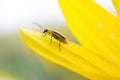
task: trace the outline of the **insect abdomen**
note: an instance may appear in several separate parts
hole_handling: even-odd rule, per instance
[[[57,40],[58,40],[63,43],[67,43],[66,38],[62,35],[61,34],[54,31],[53,32],[52,36]]]

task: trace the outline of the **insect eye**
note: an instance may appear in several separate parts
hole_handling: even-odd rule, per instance
[[[46,29],[42,32],[45,33],[49,30]]]

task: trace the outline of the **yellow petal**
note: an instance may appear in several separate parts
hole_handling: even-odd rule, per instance
[[[51,61],[55,63],[65,67],[71,70],[88,78],[93,79],[102,79],[100,80],[107,79],[120,79],[119,75],[119,71],[120,69],[115,65],[110,65],[113,63],[109,62],[109,63],[101,59],[93,52],[87,49],[82,46],[80,46],[74,43],[68,41],[68,44],[62,44],[61,47],[61,51],[59,51],[58,45],[58,41],[54,39],[51,45],[49,44],[50,36],[42,37],[42,34],[39,32],[26,29],[20,28],[20,33],[22,38],[26,45],[36,52],[37,54],[42,56]]]
[[[113,3],[115,7],[117,12],[118,12],[120,18],[120,0],[112,0]]]
[[[94,2],[90,0],[59,0],[60,5],[64,15],[69,27],[73,33],[79,41],[81,44],[90,49],[96,52],[105,53],[111,54],[110,55],[110,57],[114,55],[113,54],[112,52],[116,52],[117,53],[119,49],[120,41],[119,43],[120,37],[119,28],[120,24],[119,20],[114,16],[98,5]],[[111,36],[115,37],[115,40],[111,39]],[[118,55],[120,54],[115,54]],[[108,48],[109,47],[111,48]]]
[[[92,0],[59,0],[59,2],[61,9],[63,12],[65,18],[67,22],[69,27],[73,33],[79,41],[84,47],[93,51],[97,53],[93,53],[91,54],[96,54],[98,57],[99,58],[112,65],[116,65],[117,69],[118,68],[120,67],[120,53],[119,49],[120,43],[120,32],[119,34],[120,27],[120,23],[119,19],[107,11]]]
[[[119,60],[120,54],[118,53],[120,53],[119,49],[120,43],[120,32],[119,34],[120,28],[120,20],[112,14],[110,13],[106,10],[100,6],[92,0],[59,0],[59,2],[61,9],[63,12],[65,18],[67,22],[69,27],[78,40],[84,47],[93,51],[96,52],[96,56],[97,54],[100,58],[104,59],[109,62],[112,63],[111,65],[115,64],[116,66],[120,67],[120,58]],[[114,62],[113,62],[112,58],[115,57]]]

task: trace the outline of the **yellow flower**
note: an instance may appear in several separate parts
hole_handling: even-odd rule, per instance
[[[51,36],[41,37],[42,33],[22,28],[20,28],[20,33],[22,38],[26,45],[36,52],[38,54],[55,63],[65,67],[71,70],[88,78],[92,80],[120,80],[120,49],[119,51],[120,45],[120,35],[119,30],[120,32],[120,19],[107,11],[92,0],[59,0],[59,3],[62,11],[67,22],[69,27],[77,39],[82,45],[76,44],[74,43],[69,41],[68,44],[64,45],[64,43],[61,47],[61,51],[60,52],[58,46],[59,42],[54,39],[51,46],[49,43],[50,37]],[[120,12],[120,8],[118,7],[120,3],[120,0],[113,0],[113,2],[119,15]]]

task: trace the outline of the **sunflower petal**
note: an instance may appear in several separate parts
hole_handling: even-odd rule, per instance
[[[120,27],[120,23],[119,19],[100,6],[92,0],[59,0],[59,2],[61,9],[63,12],[65,18],[67,22],[69,27],[78,40],[84,47],[93,51],[97,53],[95,54],[99,56],[98,57],[111,63],[112,63],[114,63],[110,65],[116,64],[116,66],[120,67],[120,61],[119,57],[120,57],[119,51],[120,41],[120,32],[119,34]],[[115,58],[114,61],[114,62],[113,62],[113,58]]]
[[[69,27],[73,33],[79,41],[80,43],[86,47],[91,49],[92,50],[96,52],[109,53],[111,54],[111,56],[113,55],[109,49],[111,48],[112,50],[112,52],[118,52],[119,48],[120,42],[119,43],[120,37],[119,39],[120,35],[119,31],[120,29],[120,24],[118,19],[110,13],[101,7],[96,3],[90,0],[59,0],[60,5],[64,15]],[[114,39],[115,36],[115,39],[113,40],[111,39],[111,35]],[[107,47],[109,46],[110,48]]]
[[[120,37],[120,32],[119,34],[120,27],[120,23],[119,19],[100,6],[92,0],[59,0],[59,2],[61,9],[63,12],[65,18],[67,22],[69,27],[78,40],[84,47],[93,51],[97,53],[91,53],[97,55],[97,57],[101,59],[106,62],[112,66],[113,65],[117,65],[112,68],[118,67],[116,68],[119,68],[120,66],[120,56],[119,51],[120,41],[119,43]]]
[[[120,0],[112,0],[113,4],[114,4],[115,8],[119,15],[120,17]]]
[[[117,78],[119,72],[115,65],[112,65],[102,60],[94,54],[93,53],[93,52],[83,47],[71,42],[67,42],[69,43],[65,45],[63,43],[61,46],[61,51],[59,51],[58,45],[58,41],[54,39],[51,45],[49,43],[50,36],[42,37],[42,34],[39,32],[26,29],[22,28],[20,28],[20,33],[22,38],[26,45],[32,49],[33,50],[40,55],[53,62],[60,65],[65,67],[71,70],[88,78],[93,79],[103,79],[103,78],[107,80],[112,78],[116,79],[116,76]]]

